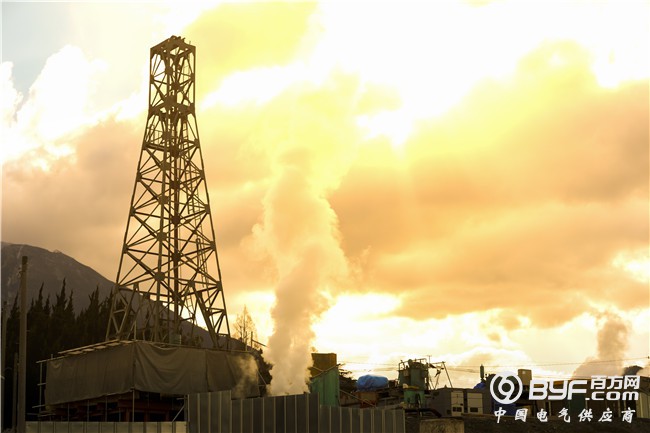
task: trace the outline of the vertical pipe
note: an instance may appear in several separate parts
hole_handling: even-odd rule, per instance
[[[28,259],[27,256],[22,256],[22,266],[20,276],[20,335],[19,358],[19,376],[18,399],[18,433],[25,433],[26,403],[26,376],[27,358],[26,354],[27,330],[27,286],[26,282],[27,266]]]

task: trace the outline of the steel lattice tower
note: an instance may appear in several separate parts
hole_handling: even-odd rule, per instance
[[[184,322],[207,327],[214,347],[222,347],[228,342],[230,333],[218,260],[206,181],[195,113],[195,48],[179,37],[173,36],[150,49],[150,76],[148,117],[135,182],[116,282],[106,339],[138,339],[169,343],[193,343],[194,326],[183,326]]]

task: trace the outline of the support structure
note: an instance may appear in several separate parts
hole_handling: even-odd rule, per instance
[[[150,49],[150,76],[148,117],[133,191],[107,332],[107,340],[123,340],[134,339],[173,344],[198,345],[196,325],[207,328],[213,348],[224,348],[229,340],[230,334],[205,174],[195,113],[195,48],[179,37],[173,36]]]

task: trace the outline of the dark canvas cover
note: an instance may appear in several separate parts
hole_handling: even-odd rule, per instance
[[[203,392],[232,390],[235,397],[240,398],[259,396],[256,362],[250,353],[221,351],[187,347],[169,346],[165,347],[148,342],[138,341],[126,344],[103,348],[89,352],[47,360],[45,401],[50,405],[91,399],[113,394],[122,394],[132,390],[183,395]]]

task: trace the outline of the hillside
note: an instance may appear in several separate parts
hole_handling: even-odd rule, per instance
[[[39,289],[43,284],[43,297],[54,300],[56,294],[60,292],[64,278],[66,282],[66,290],[68,294],[72,289],[74,309],[79,312],[89,304],[89,295],[98,287],[101,300],[111,292],[113,283],[89,267],[58,251],[52,252],[42,248],[32,246],[2,242],[1,247],[1,288],[2,300],[9,304],[13,303],[20,284],[20,278],[21,256],[29,256],[27,277],[28,299],[30,300],[38,294]]]
[[[20,284],[20,275],[21,257],[25,255],[29,257],[27,278],[28,290],[28,303],[37,296],[39,289],[43,284],[43,295],[45,299],[49,296],[52,303],[61,289],[64,277],[66,281],[66,293],[73,291],[73,303],[75,314],[79,314],[89,303],[89,296],[95,289],[99,287],[99,300],[103,301],[111,292],[113,283],[108,280],[91,268],[58,251],[53,252],[38,247],[2,242],[1,257],[2,301],[6,300],[10,307],[14,300]],[[202,339],[204,346],[211,347],[209,333],[204,329],[198,326],[194,332]],[[188,322],[182,322],[183,332],[189,334],[192,327]],[[232,344],[240,344],[235,339]]]

